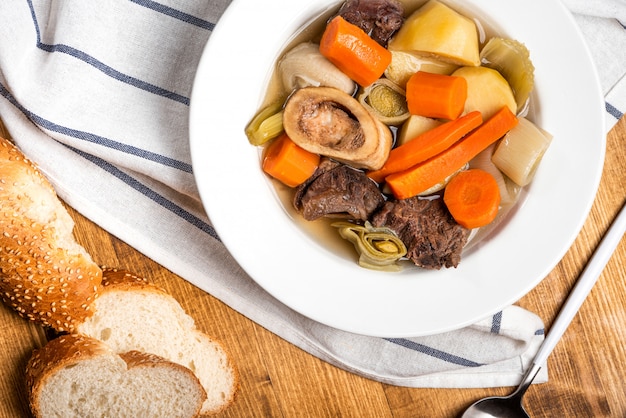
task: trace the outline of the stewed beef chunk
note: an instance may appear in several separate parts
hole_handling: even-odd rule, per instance
[[[386,226],[394,231],[407,247],[407,257],[418,266],[428,269],[440,269],[444,267],[456,267],[461,259],[461,253],[468,239],[470,231],[456,223],[445,206],[442,198],[425,199],[417,197],[396,201],[388,201],[373,217],[371,221],[374,226]]]
[[[403,20],[404,7],[398,0],[347,0],[342,6],[339,13],[345,20],[361,28],[367,33],[377,42],[385,47],[393,34],[401,27]]]
[[[376,184],[362,172],[328,159],[323,159],[319,167],[311,178],[297,188],[293,202],[294,206],[306,220],[314,220],[324,216],[340,218],[348,218],[360,220],[367,220],[375,210],[379,208],[384,202],[384,198]]]

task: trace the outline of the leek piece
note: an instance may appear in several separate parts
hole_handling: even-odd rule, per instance
[[[449,75],[458,68],[458,65],[453,64],[438,60],[432,57],[421,56],[417,54],[403,51],[390,51],[392,58],[391,62],[384,73],[385,77],[404,89],[410,77],[418,71],[423,71],[432,73]]]
[[[517,113],[520,113],[525,107],[534,85],[534,66],[530,58],[530,54],[525,45],[518,41],[512,39],[496,38],[491,38],[483,48],[480,55],[482,65],[492,68],[501,73],[508,82],[513,90],[516,99],[517,107]]]
[[[255,116],[248,125],[245,130],[246,135],[249,141],[252,145],[259,146],[264,144],[270,140],[275,138],[283,132],[283,120],[282,103],[278,102],[266,107],[256,114]]]
[[[388,125],[398,125],[410,117],[407,105],[405,91],[390,80],[382,78],[363,89],[358,98],[360,103],[382,122]]]
[[[404,244],[391,229],[383,227],[378,228],[372,226],[368,221],[364,225],[360,225],[349,222],[333,222],[332,226],[338,228],[339,234],[345,239],[349,241],[353,244],[359,255],[358,263],[362,267],[370,269],[385,271],[398,271],[402,269],[396,262],[406,255],[407,250]]]
[[[552,139],[552,135],[541,129],[524,117],[519,117],[519,123],[504,136],[498,145],[492,157],[493,163],[506,175],[519,186],[523,187],[531,182],[538,166],[550,144]]]

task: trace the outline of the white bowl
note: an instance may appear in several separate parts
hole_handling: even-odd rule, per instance
[[[283,303],[306,316],[333,327],[360,334],[389,337],[406,337],[428,335],[456,329],[476,322],[517,301],[541,281],[561,259],[581,229],[591,207],[600,180],[605,150],[603,100],[594,66],[574,20],[558,0],[526,1],[471,0],[463,2],[463,8],[505,35],[527,44],[536,68],[532,120],[555,136],[523,201],[496,232],[464,257],[458,268],[432,271],[409,268],[399,273],[385,273],[363,269],[350,257],[305,231],[277,197],[274,185],[260,170],[259,150],[249,144],[243,130],[260,106],[275,61],[296,31],[316,16],[339,4],[333,0],[274,0],[265,2],[234,0],[218,23],[205,49],[197,71],[190,109],[190,136],[193,167],[200,195],[211,221],[224,244],[253,280]]]

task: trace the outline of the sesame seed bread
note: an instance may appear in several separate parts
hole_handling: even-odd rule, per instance
[[[90,256],[75,240],[73,234],[74,222],[57,196],[53,188],[34,163],[29,160],[8,140],[0,137],[0,291],[3,301],[24,317],[60,331],[72,331],[76,324],[92,314],[90,303],[97,297],[97,290],[101,280],[101,270],[92,260]]]
[[[202,415],[221,412],[232,403],[239,384],[237,371],[224,347],[196,328],[194,320],[183,309],[176,300],[164,290],[142,278],[123,270],[103,268],[103,278],[99,297],[93,303],[95,314],[76,326],[76,332],[104,341],[115,353],[122,353],[133,350],[154,354],[187,367],[195,373],[208,394],[201,411]]]
[[[89,337],[77,335],[64,335],[53,340],[34,353],[27,365],[27,381],[29,388],[29,400],[34,417],[62,417],[66,418],[103,417],[196,417],[207,395],[194,374],[187,368],[157,356],[133,351],[119,355],[113,352],[105,343]]]
[[[194,405],[191,398],[197,398],[199,382],[202,395],[199,410],[202,415],[219,413],[232,403],[239,386],[239,377],[229,355],[222,345],[197,329],[193,320],[170,294],[143,279],[124,271],[100,268],[73,236],[74,222],[48,181],[33,162],[29,160],[8,140],[0,138],[0,293],[2,300],[22,316],[67,335],[54,340],[35,353],[28,365],[27,376],[33,411],[36,416],[178,416],[178,406],[170,408],[163,401],[173,385],[182,385],[177,390],[190,393],[179,396]],[[190,410],[180,408],[180,416],[193,416],[197,411],[195,406]],[[74,393],[74,389],[82,391],[80,396]],[[120,391],[115,386],[126,388]]]

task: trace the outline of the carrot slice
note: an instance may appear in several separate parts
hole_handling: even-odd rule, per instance
[[[508,107],[504,106],[487,121],[456,143],[439,154],[406,170],[388,175],[385,179],[397,199],[404,199],[414,196],[440,183],[460,169],[468,162],[491,144],[503,136],[518,123],[517,117],[510,111]]]
[[[320,156],[303,149],[293,142],[286,134],[282,134],[266,148],[262,164],[263,171],[290,187],[295,187],[299,185],[309,178],[315,171],[319,164]]]
[[[498,214],[500,202],[500,193],[497,181],[490,173],[480,169],[472,169],[463,171],[453,177],[446,186],[443,199],[446,206],[456,222],[466,228],[471,229],[484,226],[492,222]]]
[[[442,118],[452,120],[457,118],[463,112],[467,95],[467,81],[462,77],[418,71],[408,81],[406,87],[406,97],[409,113],[434,118]]]
[[[478,111],[473,111],[454,120],[445,123],[427,131],[398,147],[392,149],[387,160],[381,169],[368,172],[367,175],[376,182],[382,182],[387,175],[407,169],[414,165],[424,161],[440,153],[455,143],[468,133],[482,124],[482,114]]]
[[[320,42],[319,52],[353,80],[362,86],[368,86],[381,77],[386,68],[391,62],[391,52],[372,39],[369,35],[357,26],[350,23],[340,16],[336,16],[327,25]]]

